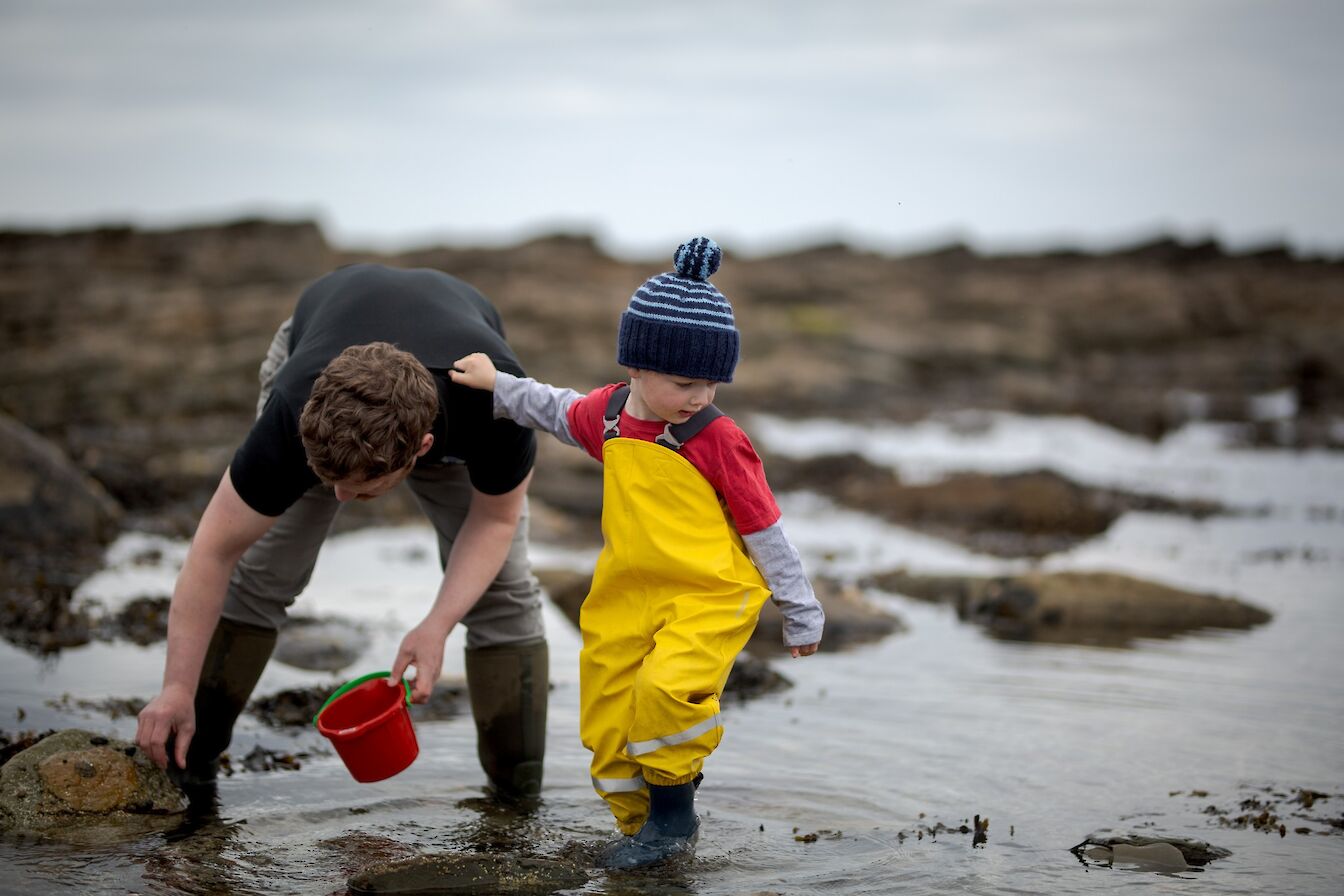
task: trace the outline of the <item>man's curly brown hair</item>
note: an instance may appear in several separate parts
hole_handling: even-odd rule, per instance
[[[439,407],[439,392],[429,371],[413,356],[384,341],[350,347],[332,360],[318,377],[300,417],[300,433],[310,466],[323,482],[331,483],[352,478],[367,481],[409,467],[417,457],[424,435],[430,432]]]

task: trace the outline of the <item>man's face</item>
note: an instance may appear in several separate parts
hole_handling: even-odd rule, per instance
[[[368,501],[386,494],[403,481],[413,469],[413,464],[405,468],[370,480],[357,477],[353,477],[329,483],[333,489],[337,500],[343,502],[353,500]]]
[[[403,481],[412,472],[416,460],[429,451],[434,442],[432,434],[425,434],[422,438],[420,446],[415,459],[404,468],[373,479],[367,479],[357,475],[342,480],[324,482],[333,489],[336,497],[341,502],[353,500],[368,501],[386,494]]]

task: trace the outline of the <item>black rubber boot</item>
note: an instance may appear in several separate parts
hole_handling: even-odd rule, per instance
[[[547,642],[540,640],[522,644],[501,645],[467,650],[465,654],[465,670],[472,708],[478,732],[478,757],[496,795],[508,799],[533,798],[539,795],[542,782],[549,686],[549,662]]]
[[[635,835],[623,838],[607,848],[600,858],[600,865],[615,870],[631,870],[648,866],[660,861],[691,852],[698,836],[699,822],[694,810],[694,799],[697,787],[695,781],[679,785],[669,786],[648,785],[650,799],[649,816],[642,828]]]
[[[175,776],[182,787],[199,786],[214,781],[218,772],[220,754],[228,747],[236,720],[245,706],[273,651],[278,633],[273,629],[245,624],[221,618],[209,645],[195,699],[196,730],[188,749],[187,766]]]

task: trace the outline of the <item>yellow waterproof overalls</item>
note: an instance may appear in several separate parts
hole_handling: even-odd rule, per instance
[[[669,427],[658,443],[619,437],[617,422],[629,388],[618,389],[606,411],[602,529],[605,541],[579,621],[584,644],[580,656],[581,738],[593,754],[591,773],[595,790],[607,801],[623,833],[637,833],[649,812],[646,783],[665,786],[691,782],[722,738],[718,702],[733,662],[754,629],[769,589],[748,555],[713,486],[675,449],[720,413],[711,407],[679,427]]]

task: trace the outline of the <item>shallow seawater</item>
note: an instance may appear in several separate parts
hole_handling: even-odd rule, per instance
[[[1155,446],[1080,422],[994,416],[968,424],[868,427],[860,434],[823,421],[784,432],[766,417],[747,427],[763,441],[785,440],[798,454],[863,443],[870,458],[927,478],[952,469],[1054,468],[1083,482],[1223,501],[1243,512],[1201,520],[1153,514],[1125,515],[1105,535],[1042,562],[1049,569],[1111,570],[1242,599],[1272,611],[1273,622],[1247,632],[1210,632],[1113,648],[1002,641],[958,621],[949,608],[873,593],[907,623],[908,631],[862,649],[774,663],[795,684],[791,690],[725,709],[725,741],[709,762],[697,805],[704,824],[695,860],[656,875],[593,875],[582,893],[1051,893],[1143,887],[1163,892],[1335,894],[1341,881],[1344,835],[1321,821],[1344,816],[1344,691],[1336,659],[1344,637],[1344,455],[1232,450],[1211,430],[1189,430]],[[575,858],[612,833],[607,814],[589,786],[586,754],[577,740],[577,635],[558,612],[551,612],[552,693],[545,796],[529,813],[503,809],[482,797],[470,718],[418,724],[421,755],[408,771],[381,784],[357,785],[315,732],[276,732],[245,716],[231,752],[241,756],[255,746],[312,753],[299,771],[241,772],[220,781],[216,811],[199,813],[169,832],[0,837],[0,893],[342,893],[348,876],[375,860],[449,851]],[[414,526],[333,537],[296,612],[344,616],[364,624],[370,647],[348,674],[387,668],[399,636],[427,605],[436,577],[432,532]],[[161,675],[162,647],[97,643],[43,660],[0,644],[0,729],[78,726],[129,737],[135,722],[81,709],[72,701],[153,695]],[[853,578],[903,565],[916,572],[987,572],[1021,567],[844,510],[807,493],[782,496],[787,526],[812,570]],[[1165,835],[1206,841],[1233,853],[1200,869],[1149,871],[1084,865],[1068,849],[1095,833]],[[184,545],[128,535],[110,549],[107,569],[84,585],[79,596],[108,605],[167,590]],[[1275,800],[1287,834],[1222,826],[1207,806],[1234,817],[1248,799]],[[272,663],[257,693],[332,680]],[[593,556],[537,546],[537,565],[586,568]],[[1286,798],[1300,787],[1331,795],[1307,812]],[[450,639],[445,675],[461,675],[461,634]],[[978,816],[990,820],[984,843],[958,829]]]

